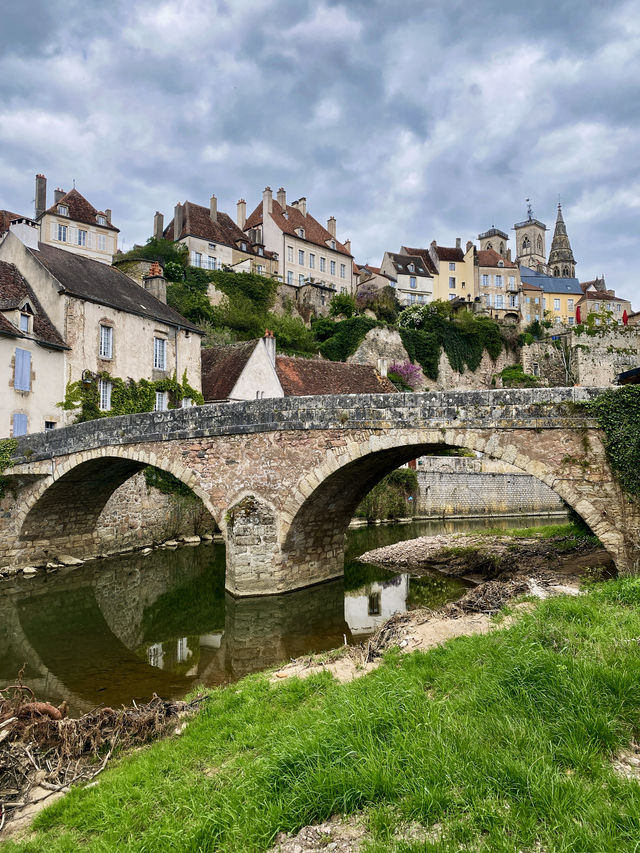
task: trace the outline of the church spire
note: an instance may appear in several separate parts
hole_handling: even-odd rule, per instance
[[[559,202],[556,223],[548,261],[548,265],[553,275],[557,277],[571,278],[575,278],[575,267],[576,263],[567,234],[562,212],[561,204]]]

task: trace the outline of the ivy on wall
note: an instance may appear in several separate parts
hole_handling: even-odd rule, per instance
[[[188,486],[169,472],[157,468],[152,466],[148,466],[142,470],[144,476],[147,488],[154,488],[163,494],[172,495],[176,495],[190,499],[197,500],[196,496]]]
[[[415,514],[417,508],[418,486],[417,474],[413,469],[405,468],[400,468],[393,471],[382,479],[367,495],[358,506],[354,515],[372,520],[405,517]]]
[[[321,344],[319,350],[324,357],[333,361],[344,361],[356,351],[370,330],[381,324],[374,319],[362,316],[356,316],[328,326],[331,321],[318,321],[312,325],[315,334],[317,330],[322,335],[328,331],[332,333]]]
[[[2,476],[2,472],[13,465],[12,457],[18,445],[17,439],[0,439],[0,500],[4,497],[8,481],[7,477]]]
[[[640,385],[629,385],[619,389],[606,391],[597,398],[585,404],[588,410],[597,420],[605,435],[604,443],[610,465],[617,476],[624,490],[637,501],[640,497]]]
[[[204,403],[203,395],[190,385],[185,371],[181,382],[177,381],[175,373],[173,377],[155,381],[141,379],[137,381],[132,379],[123,380],[106,372],[91,374],[89,378],[68,384],[64,401],[58,404],[63,410],[75,412],[75,423],[112,416],[154,411],[156,392],[168,392],[168,409],[179,408],[183,398],[191,398],[195,404],[200,405]],[[100,398],[99,383],[100,379],[111,382],[111,410],[105,411],[100,410]]]

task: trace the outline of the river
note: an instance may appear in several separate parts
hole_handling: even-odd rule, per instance
[[[421,536],[486,528],[486,519],[464,519],[367,526],[348,531],[344,578],[286,595],[236,599],[224,592],[225,545],[214,543],[155,550],[144,557],[138,553],[86,563],[82,566],[27,578],[18,575],[0,585],[0,687],[14,682],[21,667],[24,681],[39,697],[57,704],[66,698],[72,714],[80,714],[101,705],[116,706],[149,699],[154,692],[166,698],[180,698],[200,684],[214,685],[232,682],[248,674],[312,652],[320,652],[346,643],[359,643],[395,613],[422,606],[437,607],[462,595],[467,584],[438,574],[417,578],[392,573],[358,561],[356,557],[370,549]],[[549,523],[548,517],[523,517],[491,520],[491,527],[532,526]]]

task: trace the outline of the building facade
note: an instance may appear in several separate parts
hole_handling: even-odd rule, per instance
[[[385,252],[381,263],[379,276],[389,283],[394,282],[398,303],[403,307],[413,304],[430,303],[434,297],[434,282],[433,277],[427,268],[424,259],[419,255],[403,248],[403,252],[399,253]]]

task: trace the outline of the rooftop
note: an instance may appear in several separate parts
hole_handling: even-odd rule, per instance
[[[331,241],[335,240],[336,246],[335,251],[352,258],[351,252],[309,213],[304,214],[298,206],[288,205],[282,207],[276,199],[272,199],[271,218],[282,232],[327,249],[331,248]],[[261,201],[248,218],[245,224],[245,229],[253,228],[263,223],[263,202]],[[298,232],[302,228],[305,236],[301,237]]]
[[[381,377],[373,366],[357,364],[327,361],[322,359],[308,359],[277,355],[276,360],[276,370],[285,396],[308,396],[336,394],[383,393],[397,393],[396,389],[389,379]]]
[[[40,343],[58,348],[66,348],[66,343],[45,312],[31,287],[18,270],[16,266],[8,262],[0,261],[0,334],[9,335],[14,337],[34,340]],[[14,311],[24,306],[25,301],[29,303],[33,316],[33,334],[22,332],[1,312]]]
[[[65,194],[45,211],[43,216],[47,214],[60,215],[58,208],[62,205],[68,207],[68,219],[89,225],[97,225],[97,215],[107,216],[104,211],[100,211],[91,205],[75,188]],[[115,232],[120,232],[109,221],[99,227],[102,227]]]

